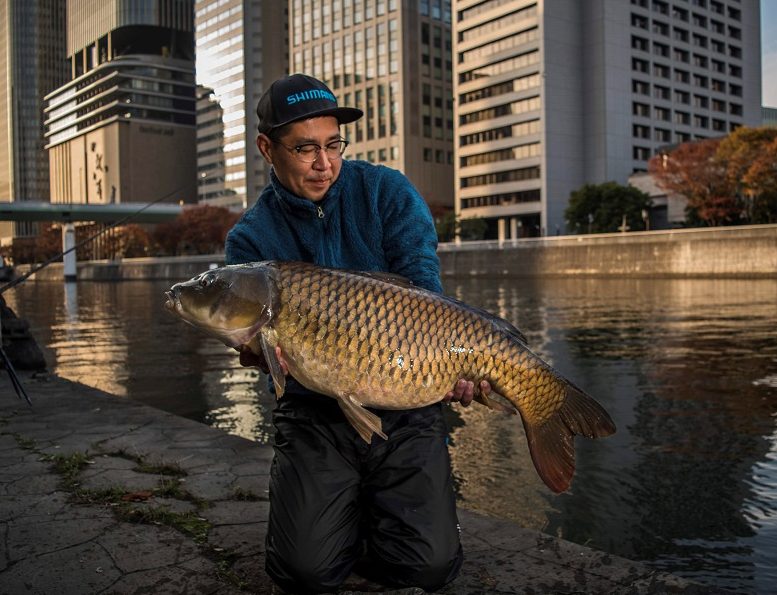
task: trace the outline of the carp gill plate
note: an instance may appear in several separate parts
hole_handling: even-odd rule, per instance
[[[380,418],[365,408],[414,409],[440,401],[460,377],[476,383],[475,400],[492,409],[521,415],[534,464],[542,480],[556,493],[568,489],[574,472],[574,434],[594,438],[611,435],[616,429],[608,413],[591,397],[565,379],[529,349],[521,332],[506,320],[446,296],[415,287],[402,277],[385,273],[359,272],[325,268],[305,263],[268,261],[212,269],[166,291],[166,307],[189,323],[216,336],[227,345],[265,355],[279,398],[284,394],[285,380],[275,349],[278,345],[291,375],[308,388],[336,399],[348,420],[367,443],[375,433],[384,438]],[[477,390],[479,380],[488,380],[493,393],[488,397]],[[493,394],[502,397],[507,403],[494,399]]]

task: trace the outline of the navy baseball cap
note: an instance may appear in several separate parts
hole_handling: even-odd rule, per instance
[[[272,83],[259,100],[256,111],[259,118],[258,131],[267,134],[278,128],[298,120],[330,115],[336,117],[340,124],[346,124],[363,117],[363,111],[357,108],[339,107],[335,96],[323,82],[315,78],[302,74],[293,74],[279,79]]]

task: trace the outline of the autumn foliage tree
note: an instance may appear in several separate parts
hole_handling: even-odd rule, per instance
[[[777,222],[777,147],[777,128],[762,127],[758,128],[740,127],[722,141],[716,157],[726,165],[727,175],[729,180],[743,206],[743,218],[754,223],[768,223]]]
[[[223,251],[225,238],[228,232],[238,219],[240,215],[225,208],[206,205],[198,205],[185,208],[181,214],[173,221],[158,225],[153,234],[154,240],[164,253],[173,255],[194,254],[209,254]]]
[[[689,221],[714,226],[748,223],[765,223],[777,221],[777,144],[777,129],[741,127],[723,139],[709,139],[681,144],[671,151],[653,157],[647,167],[661,188],[670,193],[684,196],[688,202],[687,214]]]

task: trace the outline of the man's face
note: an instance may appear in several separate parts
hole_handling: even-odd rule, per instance
[[[340,138],[339,124],[334,116],[322,116],[296,122],[289,125],[281,138],[276,142],[271,141],[266,135],[260,134],[257,140],[257,145],[267,161],[272,164],[279,180],[287,189],[299,196],[315,202],[321,200],[340,174],[342,158],[330,159],[322,148],[315,161],[310,163],[299,160],[293,147],[313,143],[323,147]]]

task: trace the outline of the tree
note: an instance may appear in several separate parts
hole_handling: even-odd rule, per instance
[[[648,163],[648,170],[654,176],[658,185],[667,192],[684,196],[688,201],[689,218],[710,226],[733,224],[739,223],[742,206],[728,177],[726,166],[717,157],[717,152],[722,139],[705,139],[705,140],[683,143],[670,152],[654,156]]]
[[[751,192],[753,201],[752,208],[753,212],[751,220],[755,223],[772,223],[777,222],[777,136],[772,141],[764,145],[749,167],[743,178],[744,182]]]
[[[181,254],[208,254],[222,251],[227,233],[241,216],[223,207],[216,207],[208,205],[198,205],[186,208],[174,221],[158,225],[153,234],[154,239],[164,253],[176,255]]]
[[[645,224],[642,212],[650,207],[651,199],[647,194],[634,187],[621,185],[615,182],[607,182],[602,184],[587,184],[572,193],[568,206],[565,211],[565,219],[570,230],[579,233],[592,233],[615,232],[622,224],[624,216],[630,230],[645,230]]]
[[[649,163],[649,170],[663,190],[686,197],[688,201],[687,217],[690,222],[714,226],[747,223],[767,223],[777,221],[777,129],[764,127],[758,128],[740,127],[723,139],[711,139],[686,143],[665,154],[654,157]]]
[[[112,258],[128,258],[148,256],[149,251],[151,244],[151,239],[149,233],[144,229],[135,223],[114,228],[109,234],[105,248]]]
[[[775,161],[774,143],[777,139],[777,128],[762,127],[758,128],[740,127],[722,141],[716,154],[716,158],[725,165],[728,180],[742,207],[741,217],[745,222],[756,223],[769,223],[777,220],[777,196],[773,189],[777,172],[777,165]]]
[[[482,240],[485,236],[487,225],[485,221],[481,218],[472,218],[462,219],[456,216],[455,211],[449,211],[435,219],[435,225],[439,242],[449,242],[455,239],[457,232],[461,240],[468,241],[473,241]]]

